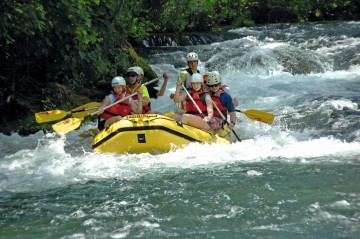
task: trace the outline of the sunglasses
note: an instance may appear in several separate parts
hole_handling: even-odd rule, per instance
[[[128,77],[136,77],[138,75],[136,74],[127,74]]]
[[[211,88],[212,87],[216,87],[220,85],[220,83],[218,84],[213,85],[209,85],[207,86]]]

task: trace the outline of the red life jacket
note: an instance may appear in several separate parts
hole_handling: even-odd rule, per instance
[[[210,93],[212,99],[221,112],[225,117],[226,119],[227,115],[227,109],[222,105],[220,100],[221,94],[223,94],[225,93],[222,89],[217,92],[214,92],[216,93],[210,91],[209,93]],[[214,107],[213,111],[214,113],[214,117],[216,117],[222,119],[222,118],[220,114],[216,108]],[[217,94],[218,93],[220,94]]]
[[[204,118],[207,114],[207,108],[206,104],[202,104],[204,103],[200,100],[200,97],[202,94],[209,93],[206,91],[195,92],[195,91],[191,89],[188,91],[191,96],[199,108],[202,113],[203,114],[199,113],[199,112],[197,108],[188,96],[186,98],[186,113],[187,113],[199,116],[202,118]]]
[[[131,113],[130,100],[129,98],[105,110],[101,117],[102,118],[106,120],[115,116],[121,116],[123,117],[128,115]],[[112,91],[110,92],[116,97],[115,101],[118,101],[122,99],[123,97],[119,95]]]
[[[140,83],[134,90],[131,90],[127,85],[126,88],[126,94],[132,94],[138,91],[139,89],[140,91],[141,85]],[[142,112],[143,114],[151,110],[150,101],[149,104],[145,106],[143,106],[143,108]],[[138,95],[134,95],[133,98],[134,100],[138,100]]]

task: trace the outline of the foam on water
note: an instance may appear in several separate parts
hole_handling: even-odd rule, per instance
[[[33,149],[20,149],[16,152],[6,155],[0,162],[1,175],[0,180],[0,190],[18,192],[43,190],[55,187],[61,187],[77,183],[109,178],[133,180],[158,170],[162,172],[169,170],[176,170],[201,168],[214,169],[220,166],[235,163],[242,164],[265,161],[276,161],[290,163],[337,163],[345,158],[353,158],[347,163],[352,163],[360,158],[360,142],[345,142],[330,136],[315,139],[309,138],[306,133],[279,131],[268,126],[263,129],[260,122],[253,138],[245,139],[241,142],[237,142],[229,145],[193,143],[185,147],[167,153],[156,155],[145,154],[135,155],[102,154],[85,151],[81,155],[66,144],[66,138],[49,135],[40,136],[38,139],[40,143]],[[8,144],[17,144],[18,135],[8,137]],[[251,175],[261,174],[260,171]]]
[[[175,91],[176,79],[181,67],[185,66],[185,58],[187,50],[198,52],[202,61],[200,65],[201,70],[218,70],[222,75],[224,83],[228,85],[239,100],[239,109],[258,109],[273,113],[277,116],[272,126],[248,119],[245,115],[238,113],[239,122],[234,129],[243,141],[227,145],[204,145],[193,143],[185,147],[167,153],[156,155],[145,154],[135,155],[98,154],[91,151],[91,138],[81,139],[78,134],[88,129],[96,127],[95,123],[83,124],[80,129],[61,137],[48,133],[41,132],[25,137],[14,134],[10,136],[0,135],[0,191],[24,192],[29,191],[38,191],[101,179],[114,178],[129,180],[135,180],[151,173],[203,168],[211,169],[230,164],[245,164],[270,161],[299,164],[324,163],[324,164],[351,163],[358,161],[360,157],[359,102],[359,83],[360,77],[359,54],[352,49],[359,46],[358,36],[343,36],[335,38],[320,32],[327,26],[313,25],[311,31],[302,29],[302,25],[295,25],[285,33],[276,26],[264,31],[264,28],[244,28],[232,30],[242,36],[237,39],[176,51],[163,53],[155,57],[159,61],[152,64],[152,68],[160,76],[165,72],[170,72],[170,80],[164,96],[152,101],[153,109],[162,112],[172,111],[176,109],[174,102],[169,99],[169,94]],[[338,58],[342,59],[344,50],[348,50],[352,53],[346,55],[348,64],[337,69],[332,68]],[[264,173],[260,170],[248,171],[248,175],[254,177],[260,176]],[[308,32],[307,40],[303,40],[301,36]],[[305,73],[294,74],[294,70]],[[287,61],[280,61],[286,57]],[[159,86],[163,83],[160,79]]]

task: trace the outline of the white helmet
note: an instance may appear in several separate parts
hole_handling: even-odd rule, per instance
[[[140,75],[144,75],[144,72],[142,68],[138,66],[134,66],[136,67],[131,67],[137,69],[139,73],[138,74],[138,75],[142,74]]]
[[[219,84],[221,84],[222,80],[220,75],[219,73],[215,71],[216,72],[210,72],[212,73],[208,75],[208,79],[207,84],[209,86]]]
[[[203,83],[203,78],[201,74],[200,73],[196,73],[192,75],[191,78],[191,83],[195,83],[198,82]]]
[[[187,54],[187,62],[192,61],[199,61],[199,59],[197,53],[193,52],[191,52]]]
[[[124,78],[120,76],[117,76],[113,78],[111,84],[112,87],[115,86],[119,85],[126,86],[126,82]]]
[[[128,73],[132,72],[137,74],[138,75],[142,74],[141,73],[140,69],[139,68],[141,67],[130,67],[129,69],[128,67],[127,73]]]

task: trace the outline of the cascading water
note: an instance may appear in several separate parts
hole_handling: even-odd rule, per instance
[[[96,154],[90,151],[91,138],[81,139],[78,134],[97,125],[93,123],[85,124],[78,130],[73,131],[63,137],[41,132],[27,137],[0,135],[0,235],[4,238],[131,238],[135,237],[158,238],[306,238],[356,238],[360,231],[360,190],[358,184],[360,180],[360,52],[360,22],[343,22],[331,24],[280,24],[257,27],[233,29],[229,38],[211,38],[211,43],[181,47],[167,39],[167,46],[147,48],[145,57],[159,76],[165,71],[170,73],[170,81],[164,97],[152,101],[153,109],[163,112],[174,111],[175,105],[168,97],[174,90],[179,69],[186,66],[186,54],[192,50],[199,54],[202,70],[218,70],[239,101],[238,109],[258,109],[274,113],[276,117],[272,126],[254,121],[239,113],[235,130],[243,141],[228,145],[202,145],[195,143],[184,148],[158,155],[143,154],[139,155]],[[202,44],[208,41],[200,35]]]

